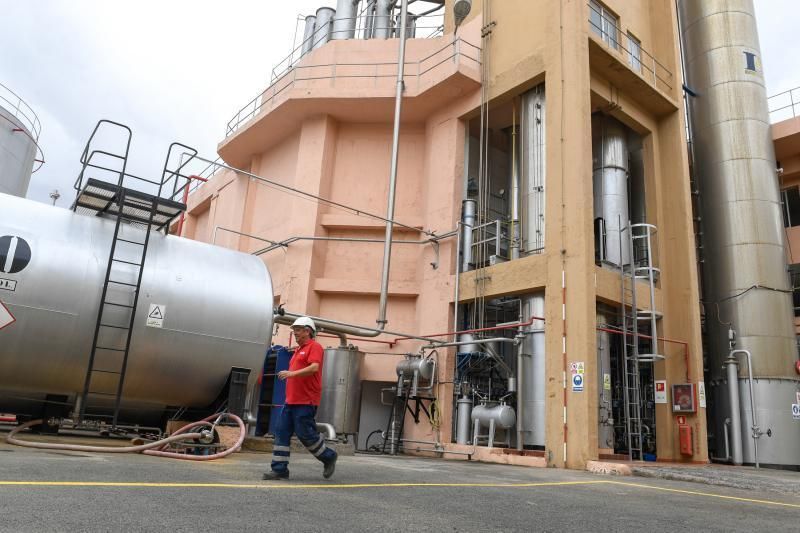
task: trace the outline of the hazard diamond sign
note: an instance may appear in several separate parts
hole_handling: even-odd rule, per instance
[[[15,317],[11,313],[1,301],[0,304],[0,330],[10,325],[16,321]]]

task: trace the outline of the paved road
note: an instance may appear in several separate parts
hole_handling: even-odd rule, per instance
[[[259,480],[269,455],[246,453],[213,463],[192,463],[135,455],[91,455],[82,453],[29,450],[0,444],[0,531],[223,531],[483,531],[722,531],[798,531],[800,520],[800,496],[762,493],[669,480],[598,476],[581,472],[402,457],[357,456],[340,458],[334,479],[322,480],[320,464],[304,454],[293,455],[291,481],[270,484]]]

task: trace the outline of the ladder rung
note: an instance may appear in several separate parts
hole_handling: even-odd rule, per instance
[[[109,393],[101,392],[89,391],[88,394],[101,396],[105,396],[116,397],[116,393]]]
[[[96,350],[99,349],[103,350],[121,352],[125,352],[125,350],[124,349],[114,348],[104,347],[100,346],[96,346],[95,348]]]
[[[116,374],[118,375],[122,373],[118,371],[105,370],[101,369],[100,369],[92,369],[92,372],[96,372],[108,374]]]
[[[100,326],[103,327],[113,328],[116,329],[127,330],[131,329],[128,327],[120,326],[105,324],[103,324],[101,322]]]
[[[137,288],[137,286],[138,285],[125,282],[122,282],[109,279],[108,282],[108,283],[112,283],[125,286],[129,286],[132,287]]]
[[[133,309],[134,307],[130,305],[124,304],[120,304],[112,302],[104,301],[104,305],[108,305],[125,308]]]
[[[112,262],[116,262],[130,265],[138,267],[140,267],[143,265],[142,264],[118,259],[112,258]]]
[[[132,241],[127,239],[119,238],[118,236],[117,240],[119,241],[137,245],[142,246],[146,245],[145,244],[145,243],[138,242],[136,241]]]

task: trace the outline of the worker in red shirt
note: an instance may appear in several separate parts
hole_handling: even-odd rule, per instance
[[[334,449],[328,447],[316,428],[315,415],[321,399],[321,380],[324,352],[322,346],[312,338],[316,335],[316,326],[310,317],[300,317],[293,323],[291,328],[298,344],[289,364],[289,370],[278,372],[278,378],[286,381],[286,399],[276,425],[271,470],[263,475],[264,480],[289,479],[288,463],[290,456],[290,441],[292,434],[296,434],[301,443],[324,465],[323,476],[326,480],[333,475],[338,455]]]

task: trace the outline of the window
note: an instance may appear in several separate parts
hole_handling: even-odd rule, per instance
[[[785,227],[791,227],[800,226],[800,190],[797,185],[781,191],[781,195],[782,211]]]
[[[589,4],[590,10],[590,20],[591,30],[610,46],[615,49],[619,49],[618,26],[618,17],[610,11],[603,5],[595,0],[590,0]]]
[[[800,317],[800,264],[789,265],[789,272],[792,290],[793,292],[793,297],[794,317]]]
[[[629,63],[634,71],[641,73],[642,69],[641,56],[641,41],[639,40],[628,31],[628,41]]]

